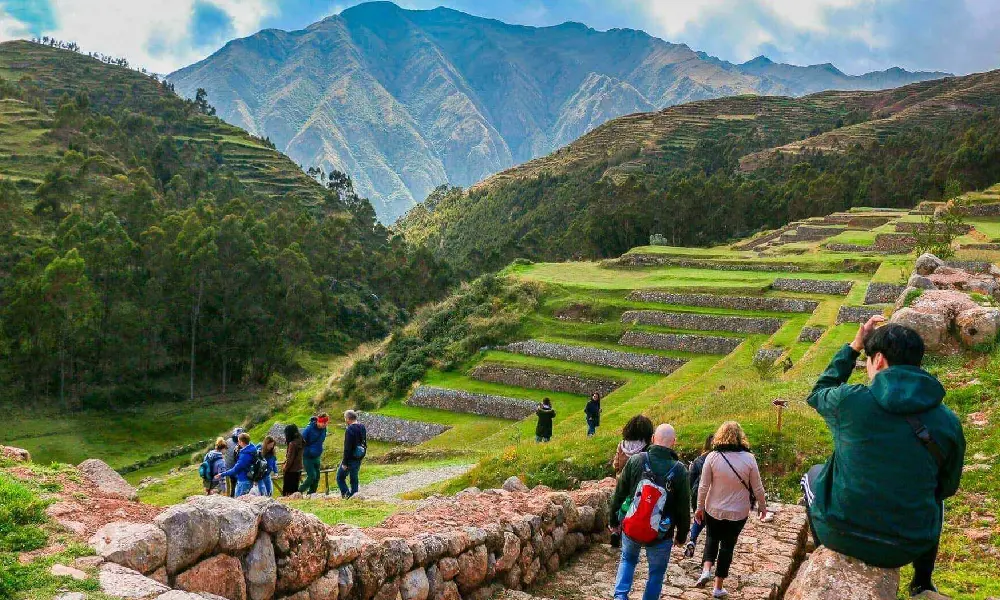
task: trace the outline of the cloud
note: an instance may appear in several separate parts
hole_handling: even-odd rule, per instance
[[[27,25],[5,12],[0,7],[0,42],[21,38],[30,37],[31,33]]]

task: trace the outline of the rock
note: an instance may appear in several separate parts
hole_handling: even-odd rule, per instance
[[[400,590],[400,581],[393,579],[382,584],[374,595],[373,600],[399,600]]]
[[[496,566],[497,571],[503,572],[511,569],[517,562],[520,552],[520,540],[516,535],[510,532],[504,532],[504,539],[501,556],[497,561]]]
[[[31,462],[31,455],[27,450],[10,446],[0,446],[0,458],[6,459],[15,462]]]
[[[510,476],[503,484],[502,488],[509,492],[526,492],[530,490],[517,476]]]
[[[400,593],[403,600],[427,600],[429,595],[429,582],[426,571],[422,568],[417,568],[405,574],[401,579]]]
[[[179,590],[172,590],[157,597],[156,600],[204,600],[204,597],[198,594]]]
[[[951,600],[951,598],[942,594],[931,591],[924,591],[917,595],[911,597],[911,600]]]
[[[219,554],[205,560],[176,576],[175,585],[177,589],[192,592],[205,592],[223,597],[229,600],[247,600],[247,586],[241,562],[235,557],[223,554]]]
[[[54,600],[87,600],[84,594],[80,592],[68,592],[55,596]]]
[[[154,580],[165,585],[169,585],[169,579],[167,575],[165,567],[161,567],[152,573],[147,576]]]
[[[995,341],[1000,330],[1000,309],[980,307],[960,312],[955,319],[956,328],[961,341],[968,347],[991,343]]]
[[[929,253],[925,253],[918,258],[915,265],[915,270],[917,274],[924,276],[930,275],[945,264],[944,261],[934,255]]]
[[[338,569],[339,577],[338,594],[340,598],[344,598],[345,599],[349,597],[354,588],[354,567],[350,565],[345,565]]]
[[[826,600],[835,598],[839,600],[895,600],[899,581],[899,571],[895,569],[885,569],[870,566],[862,562],[837,553],[825,547],[821,547],[815,551],[802,566],[785,594],[785,600]]]
[[[85,569],[98,568],[105,560],[100,556],[85,556],[74,559],[74,566],[80,569]]]
[[[149,578],[136,571],[114,563],[107,562],[102,565],[99,572],[99,582],[101,591],[108,595],[126,598],[151,598],[170,591],[168,587]]]
[[[293,510],[285,504],[274,499],[256,495],[248,494],[240,497],[238,500],[249,505],[252,510],[260,517],[260,524],[267,532],[272,534],[276,533],[291,523]]]
[[[149,574],[165,564],[167,551],[167,537],[160,528],[152,524],[143,524],[124,522],[112,522],[99,529],[89,541],[91,546],[102,559],[116,563],[144,574]]]
[[[328,550],[328,558],[327,569],[333,569],[354,561],[359,556],[364,549],[374,543],[371,539],[365,536],[360,530],[350,535],[340,536],[335,536],[331,535],[326,537],[326,543]]]
[[[63,529],[80,537],[84,537],[86,534],[86,527],[82,522],[71,520],[57,520],[58,523]]]
[[[909,288],[928,290],[936,289],[934,282],[924,276],[914,273],[908,280],[906,287]]]
[[[968,295],[963,292],[952,290],[927,290],[913,301],[910,307],[919,312],[936,314],[940,314],[950,322],[960,313],[978,306]]]
[[[338,571],[334,570],[313,582],[308,589],[310,600],[337,600],[339,595],[339,580]]]
[[[326,526],[314,515],[294,511],[291,523],[275,536],[275,548],[277,552],[277,593],[287,593],[297,591],[305,588],[323,574],[327,567],[328,555]]]
[[[440,560],[437,565],[438,572],[444,581],[449,581],[455,578],[459,571],[459,563],[457,559],[450,557],[445,557]]]
[[[387,538],[382,541],[382,554],[385,565],[387,576],[391,577],[402,574],[412,569],[414,565],[413,555],[408,543],[405,539],[399,538]]]
[[[903,308],[892,315],[890,322],[906,326],[916,331],[922,339],[927,351],[932,352],[940,350],[947,340],[949,323],[943,315],[919,312],[912,308]]]
[[[276,586],[277,568],[271,536],[265,532],[261,532],[243,561],[243,565],[247,584],[247,595],[250,600],[266,600],[273,597]]]
[[[464,593],[470,592],[478,587],[485,581],[488,569],[488,553],[485,546],[480,545],[471,550],[466,552],[459,556],[458,560],[460,568],[458,573],[455,579],[459,586],[460,591]]]
[[[217,515],[196,504],[180,504],[170,507],[155,518],[154,522],[166,535],[167,543],[166,568],[168,574],[173,575],[196,562],[202,557],[212,552],[217,545],[219,538],[219,524]]]
[[[82,570],[57,563],[58,564],[53,564],[50,570],[51,575],[59,577],[70,577],[75,580],[82,581],[87,579],[88,575]]]
[[[215,516],[219,530],[216,551],[235,554],[250,547],[256,538],[261,517],[260,513],[254,510],[248,503],[224,496],[218,495],[207,496],[199,495],[189,500],[188,504],[202,508],[207,512]]]
[[[99,489],[104,494],[134,501],[138,500],[138,492],[119,474],[104,462],[98,459],[88,459],[79,464],[77,468],[82,475]]]
[[[447,581],[443,583],[441,588],[434,597],[433,600],[462,600],[457,585],[451,581]]]
[[[577,530],[584,532],[591,532],[594,528],[596,517],[596,511],[594,507],[584,505],[579,507],[578,508]]]

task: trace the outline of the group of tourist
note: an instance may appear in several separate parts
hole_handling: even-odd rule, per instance
[[[554,420],[556,413],[549,398],[545,397],[538,406],[536,411],[537,421],[535,433],[535,439],[537,443],[546,443],[551,440]],[[591,396],[584,409],[588,437],[594,436],[597,428],[600,424],[600,416],[602,411],[600,393],[595,391]]]
[[[237,497],[251,493],[255,489],[261,496],[272,496],[274,491],[272,476],[278,473],[277,448],[276,440],[268,434],[258,447],[252,443],[250,435],[241,428],[236,428],[229,439],[218,438],[213,449],[207,453],[199,470],[207,494],[218,494]],[[309,422],[301,431],[297,425],[289,424],[284,428],[286,451],[282,471],[282,496],[289,496],[295,493],[314,494],[318,490],[322,468],[322,459],[330,418],[326,412],[311,417]],[[367,432],[354,410],[344,412],[345,423],[344,452],[337,470],[336,479],[342,498],[350,498],[359,492],[359,474],[362,462],[367,452]]]
[[[815,543],[878,567],[897,568],[911,563],[915,572],[909,590],[912,597],[935,589],[932,578],[943,520],[943,501],[957,492],[964,462],[965,442],[960,421],[942,402],[946,393],[935,377],[921,368],[925,344],[915,330],[874,317],[861,327],[853,341],[838,352],[809,395],[808,404],[822,416],[833,435],[834,452],[825,464],[813,467],[802,479],[803,496]],[[753,512],[764,522],[772,520],[758,466],[743,428],[733,420],[722,424],[705,442],[703,452],[689,465],[685,465],[674,450],[678,434],[670,424],[655,426],[641,414],[626,423],[612,463],[619,478],[608,515],[613,543],[620,542],[621,556],[613,596],[617,600],[628,600],[640,551],[645,548],[650,573],[642,600],[659,600],[672,548],[682,549],[683,555],[692,559],[700,532],[706,531],[698,588],[712,583],[712,598],[723,598],[739,535]],[[870,385],[847,383],[863,351]]]

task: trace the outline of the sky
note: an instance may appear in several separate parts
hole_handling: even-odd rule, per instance
[[[776,61],[804,65],[830,62],[847,73],[856,74],[898,66],[911,70],[932,70],[963,74],[1000,68],[1000,0],[399,0],[398,5],[413,9],[428,9],[443,5],[472,14],[524,25],[549,26],[573,20],[597,29],[634,28],[733,62],[743,62],[762,54]],[[83,50],[125,57],[134,65],[165,74],[204,58],[233,38],[247,36],[264,28],[299,29],[359,2],[331,0],[0,0],[0,41],[44,35],[79,43]]]

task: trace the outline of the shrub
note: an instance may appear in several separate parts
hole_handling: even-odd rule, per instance
[[[914,301],[922,295],[923,289],[918,288],[909,290],[906,294],[903,301],[903,306],[906,307],[910,306]]]

